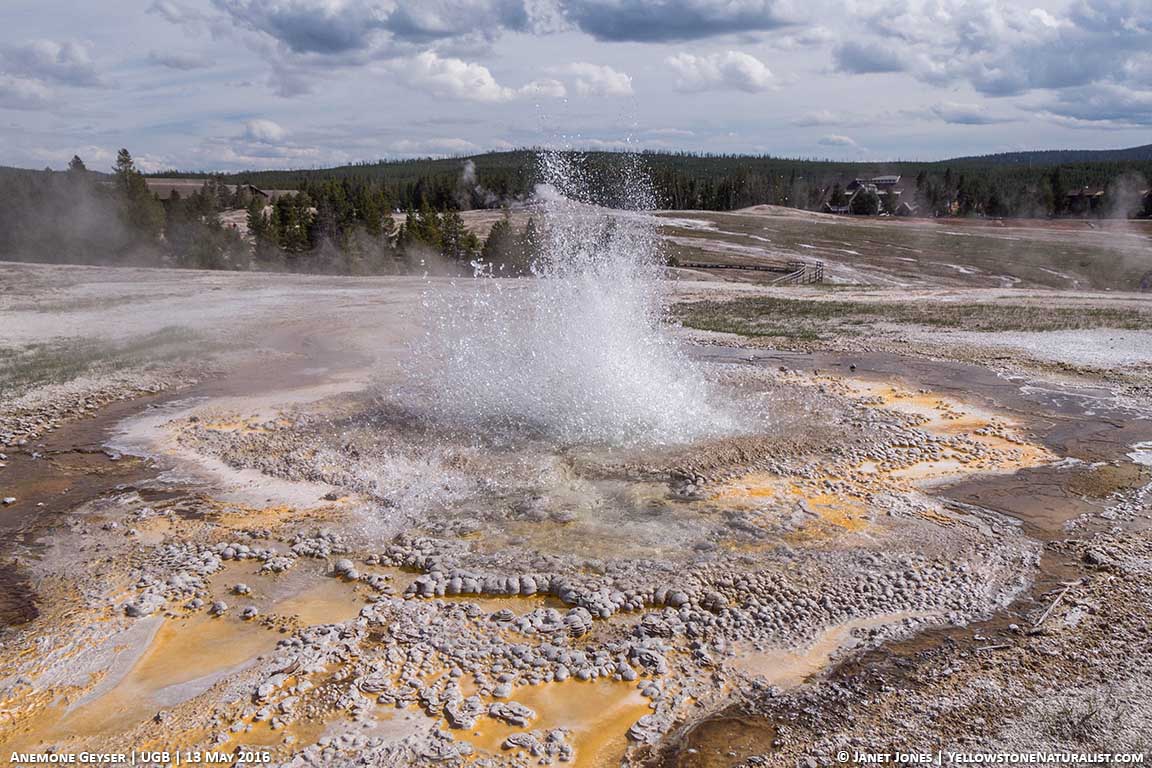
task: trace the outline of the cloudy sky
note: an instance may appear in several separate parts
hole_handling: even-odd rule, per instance
[[[127,146],[147,170],[309,167],[382,158],[466,153],[532,145],[674,149],[874,160],[935,158],[1029,148],[1116,148],[1152,142],[1152,0],[100,0],[3,0],[0,52],[0,164],[60,168],[77,152],[94,168],[110,167],[117,148]]]

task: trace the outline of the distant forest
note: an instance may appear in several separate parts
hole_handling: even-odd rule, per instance
[[[223,269],[254,269],[351,274],[383,274],[433,270],[469,273],[476,259],[492,264],[499,274],[522,274],[529,270],[537,244],[536,222],[516,233],[507,218],[499,221],[484,242],[466,228],[461,210],[510,208],[528,200],[539,179],[536,152],[525,150],[454,158],[383,161],[327,169],[210,174],[170,171],[156,176],[203,180],[190,195],[158,198],[125,149],[110,173],[89,170],[78,156],[61,172],[0,168],[0,259],[77,263],[109,263]],[[918,216],[1023,217],[1098,216],[1121,217],[1152,216],[1152,197],[1146,193],[1152,174],[1152,146],[1127,150],[1014,153],[934,162],[850,163],[755,156],[643,153],[640,158],[655,188],[659,208],[728,211],[763,203],[813,210],[844,202],[846,186],[854,179],[899,173],[903,199]],[[635,203],[618,183],[620,154],[608,152],[578,153],[599,204],[625,208]],[[859,208],[853,202],[852,212],[882,212],[877,202]]]
[[[1152,178],[1152,145],[1124,150],[1025,152],[931,162],[853,163],[754,156],[645,152],[641,156],[655,187],[659,208],[728,211],[763,203],[816,210],[833,197],[838,184],[885,174],[901,174],[905,200],[915,203],[921,216],[1043,217],[1086,213],[1068,202],[1067,193],[1086,188],[1106,195],[1090,212],[1103,216],[1148,215],[1140,198]],[[385,161],[314,170],[247,172],[225,176],[228,183],[250,183],[259,187],[295,189],[309,182],[343,180],[379,184],[397,209],[419,208],[424,202],[436,209],[494,207],[527,196],[538,181],[535,151],[522,150],[458,158]],[[611,179],[620,154],[611,152],[580,153],[592,176]],[[478,183],[461,193],[462,163],[470,160]],[[614,186],[606,182],[601,204],[626,205],[627,200],[614,199]],[[173,172],[159,175],[192,175]]]
[[[426,198],[399,217],[393,215],[392,200],[383,184],[363,179],[304,179],[290,193],[271,196],[218,175],[201,175],[202,183],[185,196],[175,192],[161,200],[135,165],[129,150],[121,149],[112,174],[90,171],[79,156],[62,172],[0,168],[0,259],[57,263],[103,264],[344,274],[471,273],[473,261],[480,259],[501,275],[527,273],[538,246],[534,220],[521,232],[513,232],[509,218],[497,221],[483,242],[467,229],[459,212],[468,202],[454,199],[434,208]]]

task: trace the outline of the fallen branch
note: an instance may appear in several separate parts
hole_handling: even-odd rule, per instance
[[[1037,628],[1041,626],[1051,613],[1063,599],[1073,585],[1067,585],[1057,596],[1034,624],[1033,627]]]

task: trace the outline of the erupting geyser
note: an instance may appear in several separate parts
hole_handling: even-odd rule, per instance
[[[423,372],[418,375],[438,419],[503,434],[538,434],[562,441],[622,445],[682,443],[729,431],[730,419],[714,402],[704,377],[662,326],[665,307],[659,283],[661,266],[657,220],[643,212],[653,207],[653,195],[637,159],[623,160],[611,189],[596,186],[569,155],[545,154],[539,159],[543,184],[538,187],[540,245],[531,280],[480,279],[467,294],[429,292],[426,302],[430,316],[426,336],[418,351]],[[593,204],[607,192],[628,210],[612,210]]]

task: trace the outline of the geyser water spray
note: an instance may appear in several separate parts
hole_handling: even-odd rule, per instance
[[[565,442],[627,445],[684,443],[730,430],[729,417],[717,408],[704,378],[663,326],[665,308],[660,285],[661,260],[657,220],[649,214],[654,199],[637,157],[621,156],[610,180],[593,184],[574,156],[548,153],[539,157],[542,183],[537,190],[540,248],[529,279],[476,278],[463,292],[429,290],[425,304],[430,313],[425,336],[418,350],[419,382],[437,418],[496,436],[539,435]],[[608,209],[594,204],[607,196],[629,209]]]

